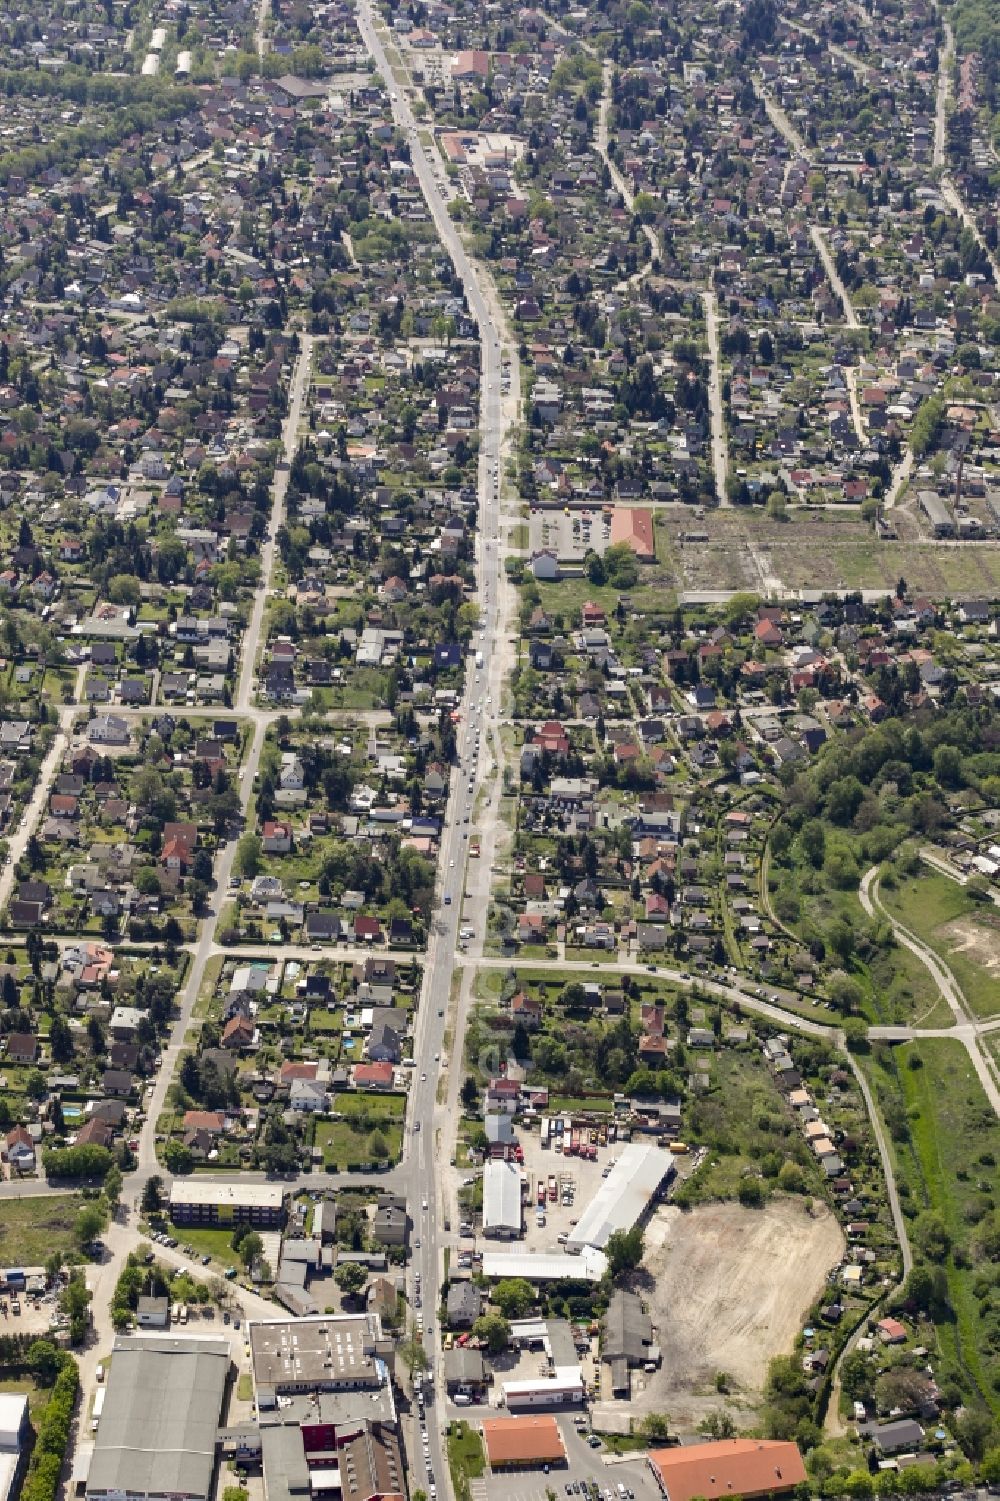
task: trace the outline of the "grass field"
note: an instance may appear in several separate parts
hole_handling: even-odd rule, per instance
[[[387,1144],[388,1154],[384,1160],[390,1163],[398,1162],[402,1149],[402,1125],[405,1112],[405,1101],[401,1096],[355,1095],[339,1095],[336,1101],[337,1114],[347,1119],[317,1121],[314,1145],[323,1152],[324,1166],[345,1168],[349,1165],[372,1160],[369,1145],[372,1133],[377,1130]]]
[[[172,1225],[171,1232],[182,1245],[189,1243],[198,1256],[209,1254],[223,1268],[233,1264],[239,1265],[238,1253],[231,1248],[231,1230]]]
[[[78,1214],[85,1201],[79,1193],[54,1196],[5,1200],[0,1218],[0,1266],[40,1266],[56,1251],[68,1252],[74,1248],[72,1229]]]
[[[919,875],[901,880],[895,887],[880,886],[880,895],[885,908],[928,945],[949,964],[972,1012],[983,1019],[1000,1014],[1000,911],[992,905],[972,899],[961,886],[939,872],[924,868]]]
[[[883,1113],[887,1115],[901,1197],[912,1228],[922,1212],[931,1211],[942,1219],[955,1249],[946,1264],[950,1309],[936,1324],[942,1360],[939,1382],[951,1374],[967,1388],[974,1384],[995,1415],[1000,1415],[1000,1363],[987,1342],[988,1327],[975,1292],[979,1279],[973,1226],[989,1211],[996,1180],[994,1163],[1000,1155],[1000,1127],[961,1044],[947,1039],[928,1039],[875,1054],[865,1065],[873,1077]]]

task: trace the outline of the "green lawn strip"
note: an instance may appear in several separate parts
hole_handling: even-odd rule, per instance
[[[971,1218],[983,1214],[996,1169],[976,1164],[982,1154],[1000,1156],[1000,1128],[961,1044],[945,1039],[929,1039],[895,1048],[891,1060],[873,1065],[877,1081],[901,1094],[910,1139],[902,1142],[891,1130],[905,1212],[916,1216],[926,1208],[941,1217],[960,1256],[951,1255],[946,1267],[951,1313],[935,1325],[943,1358],[977,1386],[994,1414],[1000,1414],[1000,1363],[990,1359],[984,1312],[973,1292],[979,1269],[968,1263]],[[916,1068],[910,1062],[914,1057],[921,1061]]]
[[[482,1441],[478,1433],[463,1421],[454,1421],[449,1426],[447,1437],[448,1460],[457,1501],[468,1501],[471,1493],[469,1481],[480,1477],[485,1473],[485,1458]]]

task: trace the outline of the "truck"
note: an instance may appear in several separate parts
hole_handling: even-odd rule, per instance
[[[91,1425],[91,1433],[97,1433],[99,1422],[103,1409],[106,1392],[106,1388],[100,1385],[95,1395],[92,1412]]]
[[[550,1144],[550,1119],[542,1116],[540,1124],[540,1145],[543,1150],[548,1148]]]
[[[539,1177],[537,1189],[537,1206],[543,1206],[546,1201],[546,1191],[544,1179]]]
[[[482,650],[477,650],[475,654],[475,665],[477,669],[482,669],[484,662],[484,656]]]
[[[557,1184],[555,1175],[553,1174],[548,1177],[548,1196],[549,1200],[554,1202],[557,1197]]]

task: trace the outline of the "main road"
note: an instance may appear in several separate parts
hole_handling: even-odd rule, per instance
[[[450,1066],[444,1047],[453,984],[474,801],[487,746],[498,734],[499,701],[506,644],[500,607],[503,566],[500,532],[500,483],[506,433],[511,414],[502,389],[505,357],[512,367],[518,354],[505,344],[505,321],[494,286],[469,258],[449,211],[440,183],[425,152],[407,93],[395,80],[368,0],[360,0],[357,15],[362,38],[389,91],[393,120],[408,144],[411,163],[439,236],[461,280],[467,306],[480,331],[481,365],[478,495],[478,595],[480,622],[469,660],[457,720],[459,746],[441,838],[437,910],[425,960],[424,979],[414,1042],[415,1074],[411,1090],[400,1177],[408,1196],[414,1225],[410,1296],[419,1274],[423,1304],[430,1312],[438,1306],[437,1290],[443,1273],[447,1213],[438,1166],[446,1124],[437,1110],[440,1082]],[[422,1460],[419,1443],[411,1443],[411,1483],[426,1488],[432,1474],[437,1485],[450,1489],[438,1422],[428,1421],[429,1463]],[[443,1405],[444,1389],[437,1363],[438,1346],[429,1317],[424,1346],[439,1403]],[[477,915],[480,926],[485,918],[485,904]]]

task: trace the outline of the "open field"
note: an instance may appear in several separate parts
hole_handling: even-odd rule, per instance
[[[1000,1153],[1000,1127],[961,1044],[945,1039],[928,1039],[891,1048],[877,1049],[865,1066],[873,1078],[881,1111],[889,1128],[899,1189],[907,1215],[929,1211],[942,1221],[952,1245],[961,1253],[945,1260],[949,1306],[936,1323],[941,1362],[938,1380],[957,1380],[966,1391],[977,1388],[996,1415],[1000,1402],[1000,1368],[995,1357],[996,1317],[977,1297],[983,1271],[990,1272],[976,1227],[990,1211],[995,1180],[995,1163]]]
[[[972,1012],[983,1019],[1000,1014],[1000,911],[992,905],[974,900],[963,888],[943,874],[925,867],[917,876],[900,880],[896,886],[881,885],[880,895],[885,908],[918,936],[949,964]]]
[[[648,1293],[651,1315],[666,1353],[662,1369],[645,1379],[645,1389],[632,1394],[637,1417],[651,1411],[668,1411],[674,1427],[687,1429],[724,1403],[714,1389],[715,1372],[725,1371],[740,1391],[740,1405],[752,1405],[760,1395],[770,1358],[789,1351],[804,1313],[823,1286],[828,1270],[841,1258],[845,1242],[838,1223],[824,1207],[808,1213],[799,1199],[778,1197],[758,1211],[729,1203],[706,1203],[686,1212],[670,1205],[658,1211],[647,1230],[645,1266],[650,1274]]]
[[[74,1248],[72,1229],[76,1218],[85,1201],[81,1195],[72,1193],[55,1197],[5,1199],[0,1217],[0,1266],[40,1266],[56,1251],[68,1252]]]
[[[774,521],[757,509],[740,508],[708,513],[703,521],[672,517],[657,533],[658,555],[668,570],[672,561],[677,573],[670,581],[677,590],[761,589],[760,563],[789,590],[835,588],[893,589],[902,575],[911,589],[937,597],[981,593],[991,597],[1000,592],[1000,549],[986,545],[948,544],[915,541],[877,542],[869,526],[856,511],[791,511],[787,522]],[[693,529],[708,533],[708,542],[680,544],[679,533]],[[673,545],[672,555],[665,545],[668,538]]]

